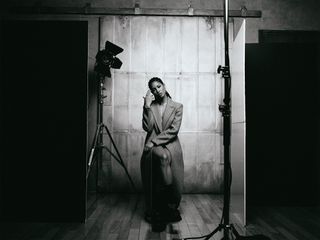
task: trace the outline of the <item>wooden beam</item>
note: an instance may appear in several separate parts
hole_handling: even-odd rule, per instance
[[[180,9],[140,8],[139,7],[133,8],[95,8],[88,5],[82,7],[47,7],[43,6],[23,7],[15,7],[11,8],[10,13],[17,14],[69,14],[92,15],[126,15],[149,16],[185,16],[208,17],[223,17],[224,11],[222,10],[212,10],[188,9]],[[261,11],[257,10],[229,10],[229,17],[252,18],[260,18],[262,15]]]

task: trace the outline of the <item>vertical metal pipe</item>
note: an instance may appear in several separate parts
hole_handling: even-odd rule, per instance
[[[96,169],[96,190],[98,193],[99,189],[99,169],[102,168],[102,154],[101,147],[103,144],[103,130],[102,126],[103,122],[103,89],[104,83],[103,85],[104,77],[105,76],[101,76],[99,73],[98,76],[99,81],[98,104],[98,125],[99,127],[97,148],[99,149],[97,154]]]
[[[229,66],[229,51],[228,53],[229,47],[229,0],[225,0],[224,3],[224,31],[225,49],[225,56],[228,56],[225,59],[225,66]]]
[[[225,0],[224,3],[224,38],[225,50],[224,48],[225,56],[225,68],[228,73],[228,74],[223,75],[227,77],[225,77],[225,98],[224,100],[226,105],[230,105],[230,101],[231,101],[230,97],[231,85],[230,68],[229,49],[229,0]]]
[[[102,98],[102,89],[101,85],[103,81],[103,76],[99,73],[98,72],[96,76],[98,81],[97,88],[97,92],[98,96],[97,97],[98,101],[97,110],[97,125],[99,130],[98,130],[97,134],[98,134],[96,147],[98,151],[97,153],[96,170],[96,180],[95,178],[96,186],[96,192],[100,191],[99,190],[98,188],[99,182],[99,166],[102,159],[102,155],[101,146],[103,140],[102,135],[102,129],[101,125],[103,120],[102,116],[103,112],[102,107],[103,109]],[[99,17],[98,26],[98,51],[100,50],[101,28],[101,21],[102,21],[101,17]]]
[[[231,128],[231,83],[230,69],[229,52],[229,0],[224,0],[224,32],[225,54],[225,67],[224,76],[225,82],[224,86],[225,92],[224,100],[225,110],[223,119],[224,119],[223,127],[224,139],[224,208],[223,212],[224,234],[224,240],[229,240],[230,233],[229,222],[230,201],[231,175],[230,150]]]

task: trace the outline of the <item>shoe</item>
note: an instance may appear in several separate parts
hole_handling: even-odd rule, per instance
[[[182,220],[179,210],[175,209],[170,209],[170,210],[166,212],[164,218],[166,222],[178,222]]]
[[[167,224],[164,218],[157,212],[146,212],[144,218],[146,222],[150,223],[152,228],[152,232],[163,232],[166,228]]]
[[[151,225],[152,221],[152,218],[151,214],[146,213],[144,218],[146,222],[150,223]]]
[[[145,221],[151,224],[156,223],[173,223],[178,222],[182,220],[179,210],[174,208],[165,207],[165,208],[160,211],[146,211],[144,217]]]
[[[155,222],[151,224],[152,226],[152,232],[163,232],[166,228],[167,224],[163,222]]]
[[[157,211],[153,211],[155,212],[146,212],[144,217],[145,221],[151,224],[156,223],[166,223],[166,221],[165,216],[161,214]]]
[[[178,222],[182,220],[180,213],[178,209],[174,209],[170,208],[166,207],[168,208],[163,209],[153,216],[153,220],[154,222],[158,222],[173,223]]]

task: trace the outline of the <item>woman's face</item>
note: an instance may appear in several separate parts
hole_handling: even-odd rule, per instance
[[[152,93],[155,97],[156,98],[163,98],[165,96],[166,92],[165,86],[159,82],[157,81],[153,81],[151,85],[151,89],[150,89]]]

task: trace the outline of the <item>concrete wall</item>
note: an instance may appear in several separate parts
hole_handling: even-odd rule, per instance
[[[262,10],[262,17],[258,19],[248,19],[247,23],[246,42],[249,43],[253,43],[258,42],[258,29],[281,30],[320,30],[320,4],[318,0],[240,0],[230,0],[230,10],[239,10],[243,5],[249,10]],[[56,7],[84,7],[86,3],[90,3],[92,7],[119,8],[133,8],[136,2],[139,3],[141,8],[155,8],[178,9],[187,9],[189,4],[195,9],[223,9],[223,0],[166,0],[161,0],[157,1],[151,0],[69,0],[9,0],[4,0],[2,3],[2,12],[10,6],[29,6],[38,5]]]
[[[179,135],[183,151],[185,167],[184,190],[188,192],[221,192],[223,180],[222,171],[223,167],[222,144],[222,118],[217,105],[222,102],[223,82],[220,75],[216,73],[216,67],[224,63],[223,44],[223,22],[221,18],[214,19],[199,17],[190,18],[186,17],[120,16],[107,16],[101,19],[100,44],[101,49],[107,40],[112,41],[126,50],[117,56],[124,62],[121,69],[112,70],[112,77],[107,79],[107,97],[104,106],[106,123],[112,131],[120,152],[135,183],[141,190],[140,163],[146,132],[142,128],[142,115],[143,97],[148,89],[148,82],[150,78],[156,76],[161,78],[165,83],[168,91],[174,101],[183,103],[184,107],[183,119]],[[128,180],[123,169],[107,155],[103,162],[102,173],[105,178],[101,183],[105,189],[111,187],[110,191],[128,191]],[[232,42],[229,47],[232,49]]]

